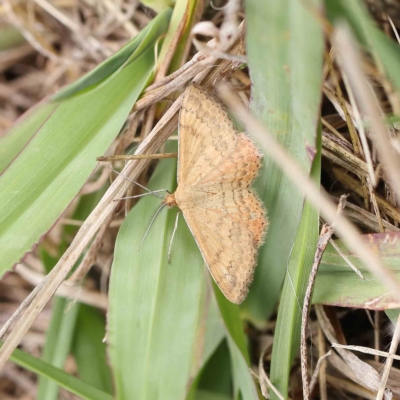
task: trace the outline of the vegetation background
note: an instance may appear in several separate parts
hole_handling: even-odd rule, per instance
[[[394,1],[356,0],[212,1],[192,0],[158,1],[20,0],[4,0],[0,6],[0,274],[0,311],[2,346],[0,350],[0,395],[2,399],[193,399],[197,400],[260,399],[269,391],[271,398],[387,398],[400,396],[400,371],[396,351],[400,336],[399,309],[399,245],[400,199],[398,118],[400,114],[399,43],[400,9]],[[239,97],[246,108],[231,108],[232,115],[264,152],[264,167],[255,185],[268,210],[270,227],[248,299],[239,307],[228,302],[212,283],[194,240],[182,219],[179,224],[169,265],[166,257],[177,210],[160,213],[142,246],[141,241],[161,200],[156,197],[121,200],[144,192],[128,180],[134,180],[153,190],[176,188],[176,164],[175,160],[115,162],[112,167],[95,159],[104,154],[172,152],[177,149],[177,117],[183,88],[193,79],[211,90],[228,81],[231,92],[227,100]],[[302,307],[318,242],[321,222],[331,222],[329,211],[344,193],[349,195],[343,213],[353,226],[336,220],[337,233],[324,252],[313,290],[313,305],[304,340],[300,346]],[[311,394],[304,393],[299,347],[308,358]],[[361,246],[353,230],[355,224],[364,235]],[[278,142],[285,158],[270,150]],[[355,348],[331,348],[333,344],[359,346]],[[315,197],[319,187],[330,196]]]

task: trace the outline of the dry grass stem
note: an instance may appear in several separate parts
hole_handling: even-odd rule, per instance
[[[361,57],[349,30],[343,26],[337,29],[334,39],[335,46],[339,57],[340,65],[344,72],[347,76],[360,110],[364,118],[368,117],[368,122],[371,128],[370,136],[375,145],[382,164],[390,180],[390,184],[395,194],[398,201],[400,202],[400,160],[396,155],[391,145],[387,130],[379,112],[380,108],[374,95],[363,70],[362,66]]]
[[[319,357],[318,361],[315,368],[314,372],[310,381],[310,393],[312,393],[318,381],[319,381],[320,395],[321,399],[327,399],[326,382],[326,359],[332,354],[331,350]]]
[[[332,343],[332,347],[335,348],[341,348],[349,350],[361,352],[365,354],[375,355],[386,358],[392,358],[396,360],[400,360],[400,356],[394,355],[396,354],[391,354],[388,352],[381,351],[374,349],[366,347],[361,346],[349,345],[344,345],[337,343]]]
[[[121,155],[107,156],[103,156],[97,157],[97,160],[102,162],[106,162],[121,161],[121,160],[126,161],[130,160],[147,159],[151,160],[152,159],[178,158],[177,157],[177,153],[156,153],[158,154],[154,154],[132,155]]]
[[[318,352],[319,358],[313,375],[311,379],[310,386],[310,390],[312,394],[318,378],[319,387],[319,391],[321,400],[327,400],[328,398],[327,392],[326,373],[326,369],[327,365],[326,358],[332,354],[332,351],[330,350],[326,353],[326,344],[324,335],[322,330],[320,326],[318,326],[318,336],[317,334]]]
[[[107,310],[108,302],[107,296],[96,291],[90,290],[80,286],[72,286],[65,280],[59,287],[55,293],[59,296],[78,302],[89,305],[102,310]],[[35,271],[24,264],[18,264],[15,271],[25,280],[35,287],[39,287],[44,280],[45,276],[41,273]]]
[[[67,284],[73,286],[81,284],[83,279],[89,271],[92,266],[96,263],[98,253],[103,243],[104,237],[108,231],[110,223],[112,222],[114,215],[113,211],[106,219],[97,233],[94,239],[80,264],[69,278],[64,284]]]

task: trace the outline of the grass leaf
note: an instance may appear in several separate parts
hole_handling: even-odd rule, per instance
[[[83,399],[94,400],[112,400],[112,396],[73,376],[60,369],[53,366],[23,351],[16,349],[10,358],[11,361],[28,370],[53,380],[60,386]]]
[[[272,353],[270,378],[274,385],[282,395],[287,396],[289,384],[290,371],[294,358],[297,353],[300,343],[300,335],[303,301],[312,266],[319,234],[319,213],[309,202],[305,202],[302,217],[296,237],[295,243],[291,252],[279,306]],[[321,166],[321,144],[319,140],[318,151],[313,163],[311,174],[316,182],[320,182]],[[271,391],[271,399],[276,398],[275,394]]]
[[[262,8],[257,0],[245,0],[247,23],[247,44],[248,60],[253,87],[252,91],[251,108],[253,112],[277,138],[308,174],[311,168],[312,157],[315,153],[316,133],[319,113],[322,73],[323,35],[319,23],[300,0],[288,0],[277,2],[266,2]],[[265,244],[260,251],[259,264],[248,298],[243,306],[246,318],[259,325],[263,325],[266,319],[274,310],[279,297],[291,249],[294,243],[303,207],[303,198],[293,184],[273,163],[269,158],[265,157],[264,168],[258,180],[258,192],[266,205],[270,221],[270,225]],[[308,7],[318,7],[319,1],[307,2]]]

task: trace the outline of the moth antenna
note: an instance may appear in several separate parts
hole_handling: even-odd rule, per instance
[[[180,213],[180,210],[178,210],[176,217],[173,231],[169,245],[168,252],[168,264],[170,264],[171,256],[171,252],[173,240],[177,230]]]
[[[135,184],[141,188],[152,194],[162,199],[164,199],[164,197],[156,193],[159,191],[153,191],[144,186],[130,178],[124,174],[114,169],[110,166],[108,166],[112,171],[119,175],[121,175],[129,181]]]
[[[117,199],[114,199],[114,201],[118,201],[128,199],[138,198],[141,197],[154,194],[165,191],[168,192],[168,190],[166,189],[159,189],[161,190],[157,190],[146,193],[143,193],[138,195],[122,197]]]
[[[152,219],[140,243],[140,245],[141,247],[150,230],[156,218],[160,212],[166,205],[164,202],[163,204],[161,204],[152,218]]]

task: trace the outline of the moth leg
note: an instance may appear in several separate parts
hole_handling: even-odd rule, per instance
[[[178,210],[176,217],[176,218],[173,231],[170,242],[168,250],[168,264],[170,264],[171,256],[172,245],[174,237],[176,233],[177,228],[178,226],[179,216],[181,212],[181,210]]]

